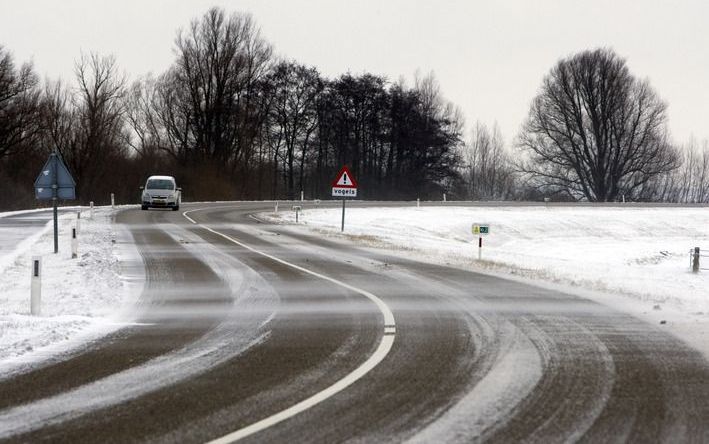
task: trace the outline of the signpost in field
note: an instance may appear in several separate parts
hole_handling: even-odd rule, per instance
[[[482,237],[490,234],[490,224],[479,224],[477,223],[472,225],[472,234],[479,236],[478,249],[478,260],[481,260],[482,244]]]
[[[344,231],[346,200],[347,197],[357,197],[357,183],[355,179],[352,175],[347,166],[343,166],[343,167],[338,174],[336,179],[332,183],[332,197],[342,197],[342,216],[341,231]]]

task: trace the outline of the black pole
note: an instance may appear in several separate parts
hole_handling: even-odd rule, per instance
[[[345,216],[345,204],[346,200],[347,199],[343,198],[342,203],[342,217],[341,228],[341,232],[345,231],[344,230]]]
[[[58,253],[58,222],[57,199],[55,196],[53,199],[53,211],[54,233],[54,254]],[[55,192],[56,194],[56,189]]]
[[[52,153],[54,159],[53,168],[53,182],[52,186],[53,194],[53,212],[54,234],[54,254],[58,253],[58,213],[57,209],[58,191],[58,185],[57,156],[56,151]]]

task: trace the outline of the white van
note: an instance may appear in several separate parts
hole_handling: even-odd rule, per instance
[[[151,208],[170,208],[174,211],[179,210],[181,199],[181,188],[176,185],[175,177],[170,176],[150,176],[147,180],[145,186],[139,187],[142,191],[141,206],[142,211]]]

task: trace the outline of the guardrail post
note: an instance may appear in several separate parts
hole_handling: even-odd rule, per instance
[[[31,292],[30,311],[32,315],[40,315],[41,309],[41,256],[33,256],[32,259],[31,282]]]
[[[695,247],[694,249],[692,265],[692,271],[693,273],[697,273],[699,272],[700,264],[700,247]]]

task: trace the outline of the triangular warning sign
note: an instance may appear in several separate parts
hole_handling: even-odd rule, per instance
[[[56,183],[59,188],[70,188],[75,187],[75,182],[66,166],[60,157],[53,153],[52,153],[40,172],[40,173],[34,183],[35,187],[50,187]]]
[[[352,175],[347,166],[343,166],[343,167],[338,174],[336,180],[332,184],[333,187],[344,188],[357,188],[357,183],[355,179]]]
[[[62,160],[56,153],[52,153],[40,172],[34,183],[36,198],[40,200],[46,200],[54,198],[69,200],[75,199],[75,182],[66,166]],[[56,184],[56,192],[53,190]]]
[[[347,172],[344,172],[340,177],[335,185],[340,186],[351,186],[352,182]]]

